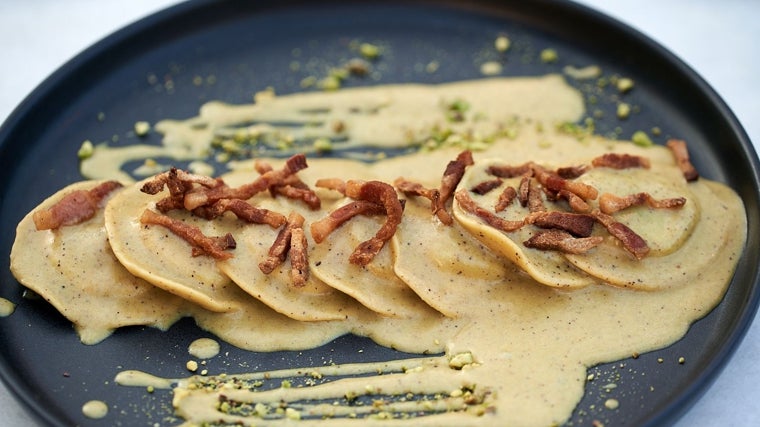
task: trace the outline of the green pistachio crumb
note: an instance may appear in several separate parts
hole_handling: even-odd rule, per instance
[[[643,131],[638,131],[634,132],[631,139],[633,143],[639,146],[645,147],[652,146],[653,142],[647,134]]]
[[[617,81],[616,85],[619,92],[624,93],[625,93],[631,90],[634,86],[634,82],[632,79],[623,77],[625,78],[619,78]]]
[[[139,121],[134,124],[134,131],[137,136],[142,137],[146,135],[150,132],[151,128],[151,125],[146,121]]]
[[[381,53],[380,48],[376,45],[369,43],[362,43],[359,47],[359,51],[361,55],[367,59],[371,60],[375,59],[379,57]]]
[[[313,145],[314,149],[318,151],[319,152],[328,152],[332,151],[333,146],[331,140],[327,138],[318,138],[314,140]]]
[[[340,78],[330,75],[319,81],[317,85],[319,88],[325,91],[334,91],[340,89],[342,83]]]
[[[509,48],[511,44],[511,42],[509,38],[503,35],[496,37],[494,44],[495,47],[498,52],[506,52]]]
[[[540,58],[543,63],[553,63],[558,61],[559,57],[558,52],[554,49],[549,48],[542,50],[540,53]]]
[[[92,156],[94,152],[94,146],[90,140],[85,140],[81,145],[77,153],[78,159],[82,160],[86,159]]]
[[[617,106],[617,116],[620,120],[626,119],[630,116],[631,112],[631,107],[629,104],[625,103],[619,103]]]

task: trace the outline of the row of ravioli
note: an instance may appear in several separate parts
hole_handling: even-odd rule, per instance
[[[635,259],[598,225],[593,233],[602,237],[600,245],[584,253],[574,254],[528,248],[523,243],[538,231],[532,224],[510,232],[501,231],[462,207],[455,198],[447,207],[456,221],[446,226],[431,214],[430,201],[422,197],[398,195],[405,200],[403,217],[393,237],[369,264],[361,266],[347,261],[355,246],[371,237],[383,223],[382,215],[354,217],[320,243],[316,243],[305,225],[309,271],[305,286],[292,286],[288,263],[282,263],[268,274],[259,269],[279,231],[274,227],[242,221],[230,213],[208,221],[180,208],[166,214],[211,236],[233,235],[237,243],[230,258],[221,261],[205,255],[194,256],[190,244],[163,227],[140,222],[143,211],[152,210],[165,194],[153,195],[140,191],[144,182],[129,184],[110,195],[105,206],[87,221],[55,230],[36,231],[31,217],[34,211],[47,209],[71,191],[93,188],[99,182],[89,181],[71,185],[47,199],[20,222],[11,256],[11,270],[21,283],[44,297],[74,324],[83,342],[96,343],[120,326],[147,325],[165,329],[183,316],[193,316],[198,324],[222,336],[233,330],[236,316],[257,316],[264,326],[241,344],[241,334],[230,340],[245,348],[267,349],[267,333],[309,333],[317,344],[347,332],[361,333],[362,326],[381,321],[427,323],[431,325],[467,315],[459,309],[461,299],[503,286],[515,275],[528,275],[536,282],[562,291],[601,284],[651,291],[685,282],[720,249],[707,251],[690,236],[699,232],[701,222],[718,220],[704,213],[699,205],[716,197],[715,188],[706,182],[687,183],[667,151],[658,146],[645,149],[623,144],[621,148],[652,159],[652,167],[623,169],[593,168],[576,179],[601,191],[621,195],[645,192],[656,198],[684,197],[687,201],[680,209],[655,209],[643,205],[615,213],[615,218],[640,234],[653,250],[645,259]],[[296,200],[261,192],[247,202],[284,215],[298,211],[307,225],[351,201],[344,194],[314,186],[319,178],[378,180],[390,183],[402,176],[434,189],[453,154],[444,150],[394,158],[370,164],[346,159],[309,159],[309,167],[297,173],[300,180],[315,190],[322,203],[317,211]],[[488,155],[477,157],[458,184],[481,207],[491,210],[503,188],[519,186],[519,177],[499,180],[499,186],[483,194],[471,190],[491,178],[489,166],[523,161]],[[230,187],[241,186],[259,176],[252,168],[242,167],[219,177]],[[506,220],[520,220],[529,214],[528,208],[515,203],[495,214]],[[586,163],[610,148],[602,145],[571,160],[574,165]],[[544,199],[547,210],[568,211],[566,201]],[[668,277],[668,265],[682,265],[677,278]],[[546,167],[567,166],[558,159],[547,159]]]

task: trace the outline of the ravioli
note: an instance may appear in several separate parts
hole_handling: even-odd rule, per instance
[[[114,330],[120,327],[132,325],[146,325],[166,330],[188,311],[184,300],[153,286],[147,282],[130,274],[118,261],[111,250],[104,226],[104,216],[103,209],[98,210],[94,216],[85,222],[52,230],[37,230],[32,218],[35,211],[51,207],[69,193],[78,190],[88,190],[97,186],[101,181],[84,181],[67,186],[44,201],[24,218],[18,225],[10,257],[11,271],[20,283],[43,297],[72,322],[83,343],[94,344],[107,337]]]
[[[383,218],[358,216],[344,224],[323,242],[309,247],[309,261],[312,274],[316,276],[330,286],[351,296],[368,308],[385,316],[398,317],[414,317],[431,310],[394,272],[390,245],[386,245],[367,266],[359,266],[349,262],[349,256],[359,243],[370,238],[381,225]]]
[[[523,242],[529,239],[537,229],[533,226],[524,226],[512,232],[503,232],[487,224],[474,215],[466,212],[455,199],[452,208],[455,219],[467,230],[485,245],[517,265],[539,283],[558,288],[577,288],[593,284],[596,280],[574,266],[560,252],[540,250],[526,247]],[[458,188],[469,190],[481,182],[495,179],[486,172],[489,166],[495,164],[504,164],[505,162],[492,159],[477,161],[475,165],[469,167],[462,179]],[[481,206],[492,211],[499,195],[507,185],[518,187],[520,178],[505,179],[501,185],[484,195],[480,195],[470,192],[471,197]],[[531,211],[515,201],[505,211],[496,214],[509,221],[522,221]]]
[[[418,198],[411,198],[406,201],[403,221],[391,242],[394,256],[394,271],[409,287],[429,305],[447,316],[456,317],[468,314],[462,311],[460,288],[464,287],[480,289],[503,285],[515,271],[502,258],[486,248],[457,222],[449,226],[444,225],[432,214],[429,201]]]
[[[633,206],[612,214],[615,219],[637,232],[647,243],[650,249],[648,257],[664,255],[676,251],[692,233],[701,216],[697,199],[691,193],[692,186],[688,185],[679,170],[673,165],[669,167],[654,165],[660,170],[656,171],[639,168],[615,170],[607,168],[596,168],[586,172],[575,180],[596,187],[600,194],[609,193],[620,196],[644,192],[659,200],[670,198],[682,197],[686,199],[685,204],[678,209],[653,208],[646,206]]]
[[[257,264],[266,258],[270,247],[280,230],[264,225],[249,224],[239,221],[237,229],[232,232],[238,243],[234,257],[217,263],[220,269],[247,293],[278,312],[296,320],[311,321],[338,320],[356,316],[362,308],[357,301],[333,287],[327,285],[311,273],[304,287],[295,287],[290,277],[290,263],[287,259],[269,274],[264,274]],[[274,198],[268,193],[263,193],[249,201],[256,206],[286,215],[294,211],[305,217],[304,231],[311,242],[308,224],[324,216],[324,210],[313,210],[300,201],[290,199],[280,196]],[[355,162],[337,161],[327,168],[319,163],[299,172],[298,177],[311,188],[318,191],[324,207],[328,207],[341,197],[339,193],[316,188],[315,184],[317,179],[340,170],[342,174],[349,174],[353,171],[357,172],[360,165]],[[228,185],[235,187],[255,179],[255,171],[243,169],[226,174],[221,177]],[[279,167],[279,162],[271,162],[272,167]]]
[[[640,260],[635,259],[611,239],[607,239],[603,244],[586,254],[566,254],[565,256],[573,265],[607,283],[612,285],[652,291],[677,286],[684,286],[700,278],[703,273],[704,266],[711,264],[732,240],[732,230],[742,230],[746,228],[743,217],[735,216],[724,218],[728,206],[737,206],[740,202],[736,195],[724,187],[705,181],[700,181],[687,185],[694,195],[688,201],[701,211],[700,218],[686,238],[682,239],[677,251],[661,254],[650,255]],[[655,225],[660,222],[654,219]]]
[[[151,283],[156,286],[212,311],[230,311],[237,307],[237,286],[218,268],[214,259],[207,256],[192,256],[192,248],[188,243],[165,228],[157,225],[146,225],[139,222],[144,209],[155,209],[155,203],[169,193],[163,192],[153,196],[140,191],[144,181],[127,187],[108,202],[105,211],[105,225],[114,254],[129,272]],[[198,227],[207,235],[220,236],[232,231],[237,227],[236,219],[225,216],[212,221],[197,217],[183,210],[174,210],[167,215]]]

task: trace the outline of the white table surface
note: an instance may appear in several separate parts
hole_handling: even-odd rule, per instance
[[[757,147],[760,142],[760,50],[756,47],[760,39],[760,0],[580,0],[638,29],[665,46],[694,68],[723,97],[742,123]],[[0,0],[0,122],[5,120],[18,103],[45,78],[66,61],[88,46],[121,27],[177,1],[175,0]],[[756,320],[733,358],[713,385],[686,415],[678,422],[677,426],[760,426],[760,365],[760,321]],[[11,427],[34,425],[34,421],[9,393],[4,385],[0,383],[0,425]]]

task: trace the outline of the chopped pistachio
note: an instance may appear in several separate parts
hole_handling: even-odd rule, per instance
[[[632,79],[623,77],[625,78],[620,78],[618,79],[616,84],[617,88],[621,93],[625,93],[631,90],[634,86],[634,82]]]
[[[629,104],[625,103],[619,103],[617,107],[617,117],[622,120],[627,119],[630,115],[631,111],[631,107]]]
[[[463,368],[464,366],[474,364],[474,358],[472,352],[463,352],[452,356],[449,360],[449,366],[450,368],[459,370]]]
[[[643,131],[638,131],[634,132],[631,139],[633,143],[639,146],[645,147],[653,145],[653,142],[647,134]]]
[[[543,49],[540,53],[540,58],[542,62],[547,63],[553,63],[559,60],[559,56],[556,50],[549,48],[546,49]]]
[[[496,37],[494,44],[495,47],[498,52],[506,52],[509,48],[511,44],[511,42],[509,38],[503,35]]]
[[[318,138],[314,140],[313,145],[314,149],[318,151],[319,152],[327,152],[332,151],[333,146],[331,140],[327,138]]]
[[[94,147],[91,141],[89,140],[85,140],[80,147],[77,153],[78,159],[83,160],[92,156],[94,152]]]
[[[338,90],[341,86],[341,79],[331,75],[326,77],[318,82],[318,87],[323,90],[327,91],[331,91]]]
[[[285,409],[285,417],[290,420],[300,420],[301,418],[301,413],[296,410],[290,407],[289,407]]]
[[[146,135],[150,132],[151,126],[147,121],[139,121],[134,124],[134,131],[136,135],[141,137]]]
[[[501,63],[494,61],[489,61],[481,64],[480,69],[481,74],[488,76],[498,75],[501,74],[503,68]]]
[[[375,59],[379,57],[381,52],[379,47],[373,44],[367,43],[362,43],[359,47],[359,51],[361,55],[367,59],[371,60]]]

